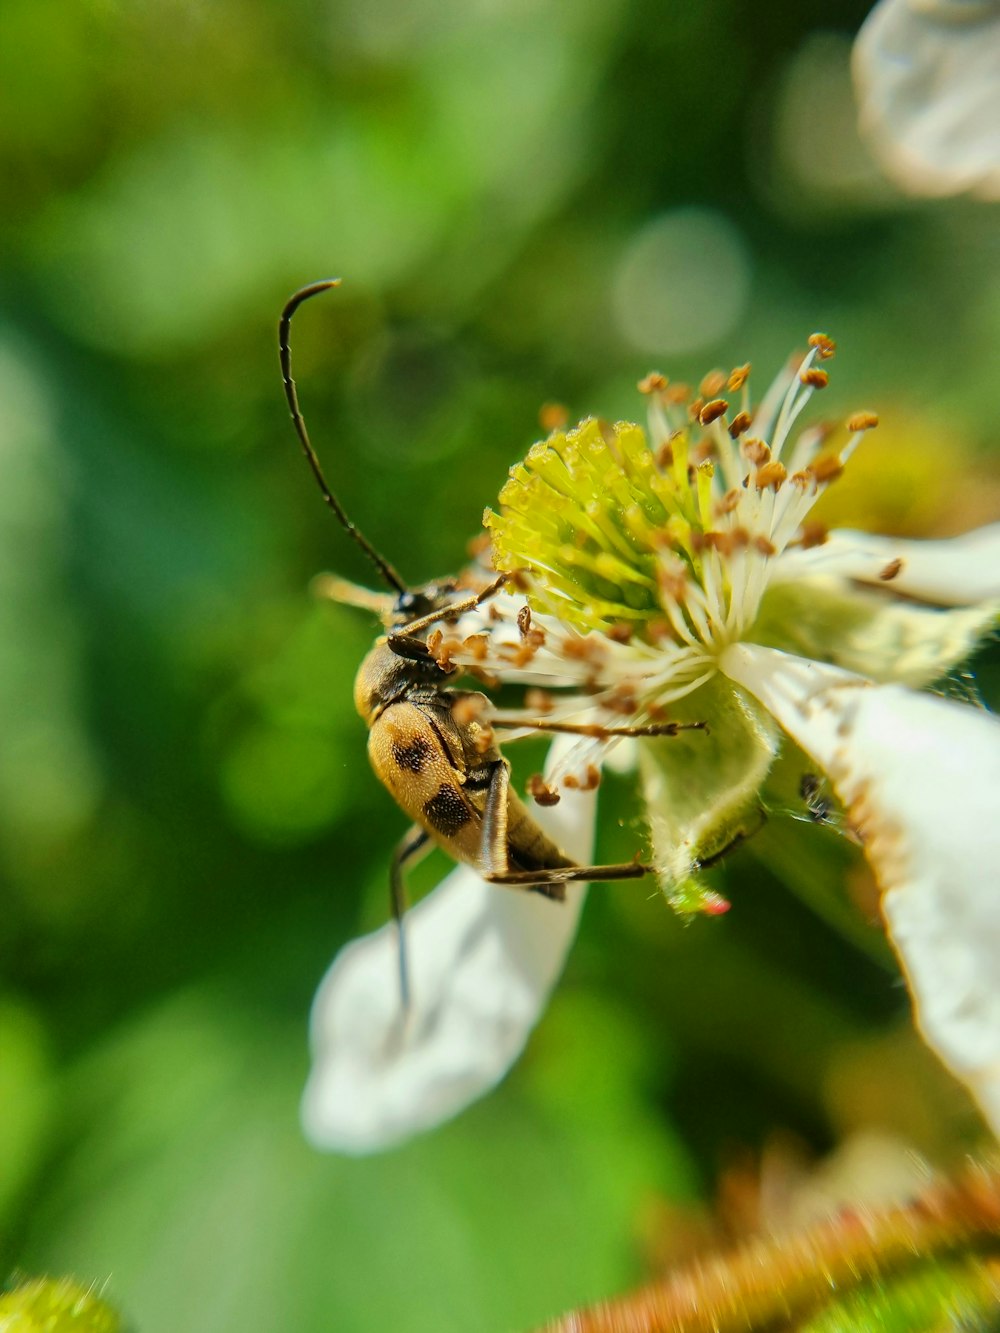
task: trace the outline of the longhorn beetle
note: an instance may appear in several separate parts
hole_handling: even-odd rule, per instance
[[[454,859],[473,866],[487,882],[535,891],[555,900],[564,900],[566,881],[606,881],[639,878],[654,869],[638,860],[618,865],[579,866],[550,839],[533,818],[510,784],[510,767],[492,738],[492,727],[505,725],[500,719],[478,720],[489,700],[479,692],[452,688],[448,683],[461,673],[461,667],[438,661],[424,636],[437,623],[451,622],[494,596],[513,576],[504,572],[471,596],[459,596],[457,580],[448,579],[411,588],[349,518],[327,482],[308,435],[291,372],[290,323],[302,302],[340,284],[337,278],[305,285],[288,300],[280,317],[278,335],[281,374],[292,423],[325,503],[372,563],[394,595],[382,596],[333,579],[327,592],[336,600],[380,611],[386,631],[361,663],[354,685],[354,704],[369,728],[368,752],[375,772],[414,824],[395,849],[390,870],[391,908],[399,930],[401,995],[404,1007],[409,1003],[402,921],[405,905],[404,870],[436,842]],[[541,720],[505,724],[519,729],[603,736],[674,736],[681,728],[704,729],[704,722],[598,727]]]

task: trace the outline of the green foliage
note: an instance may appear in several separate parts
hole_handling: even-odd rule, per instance
[[[809,8],[718,0],[667,10],[644,0],[516,5],[349,0],[336,3],[6,0],[0,8],[0,401],[0,1258],[6,1271],[67,1272],[110,1289],[139,1330],[515,1329],[632,1284],[663,1257],[662,1218],[714,1200],[718,1178],[789,1131],[811,1156],[871,1123],[945,1159],[974,1139],[977,1122],[911,1037],[904,995],[880,953],[859,857],[843,837],[802,824],[794,771],[763,835],[713,875],[734,910],[687,927],[634,886],[596,888],[564,982],[522,1065],[496,1095],[441,1131],[377,1161],[323,1159],[301,1142],[297,1122],[310,998],[336,949],[387,915],[387,860],[404,823],[367,768],[364,728],[351,706],[351,675],[376,630],[369,616],[313,602],[309,582],[323,568],[363,581],[372,575],[325,511],[296,451],[278,381],[273,325],[289,290],[335,272],[345,286],[298,317],[295,370],[315,443],[349,512],[411,581],[455,571],[512,464],[538,436],[539,404],[561,398],[577,417],[634,418],[651,352],[620,309],[637,252],[650,267],[640,315],[669,313],[678,349],[661,369],[691,379],[710,363],[775,365],[814,326],[840,337],[836,405],[936,415],[954,453],[973,459],[996,438],[994,236],[972,204],[904,205],[874,179],[857,144],[824,128],[852,124],[851,104],[803,104],[812,83],[792,78],[817,37]],[[609,859],[628,859],[645,835],[626,781],[601,792]],[[746,279],[719,293],[699,217]],[[948,511],[953,529],[991,516],[989,479]],[[861,2],[822,20],[841,25],[840,74]],[[682,271],[695,295],[674,310],[668,275]],[[447,864],[437,855],[414,878],[425,891]],[[694,204],[677,229],[648,227]]]

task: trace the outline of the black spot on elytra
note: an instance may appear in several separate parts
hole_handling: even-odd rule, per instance
[[[397,741],[392,744],[392,758],[399,768],[406,769],[414,773],[420,773],[433,750],[433,746],[421,735],[417,734],[406,744]]]
[[[452,836],[473,817],[457,788],[446,783],[441,785],[433,797],[425,803],[423,810],[428,822],[440,833],[446,837]]]

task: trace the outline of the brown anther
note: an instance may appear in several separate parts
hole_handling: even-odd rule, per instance
[[[715,442],[711,436],[707,435],[701,438],[691,451],[691,459],[693,464],[699,464],[712,457],[716,450]]]
[[[816,389],[821,389],[827,386],[829,382],[829,377],[828,372],[820,368],[815,367],[811,367],[800,372],[799,378],[802,383]]]
[[[494,690],[500,687],[501,681],[499,676],[480,667],[475,665],[468,665],[463,668],[465,672],[481,683],[487,689]]]
[[[658,582],[661,593],[669,599],[679,603],[683,601],[687,592],[687,574],[682,570],[666,570],[661,568],[658,572]]]
[[[474,694],[459,694],[451,706],[452,717],[459,727],[466,727],[472,722],[480,720],[488,705],[483,698]]]
[[[626,644],[630,642],[633,636],[634,628],[630,623],[624,622],[617,622],[609,626],[605,631],[606,637],[617,643]]]
[[[863,411],[854,414],[848,418],[847,427],[852,432],[869,430],[878,426],[879,422],[879,417],[876,413]]]
[[[491,602],[488,609],[489,619],[494,623],[503,621],[505,617],[502,611],[500,611],[496,604]]]
[[[880,572],[878,576],[880,580],[886,582],[891,581],[896,578],[902,569],[904,563],[901,558],[895,558],[886,565]]]
[[[602,701],[603,706],[610,711],[627,716],[631,716],[637,711],[638,702],[634,686],[623,683],[616,686]]]
[[[660,618],[649,621],[646,627],[647,637],[654,643],[674,639],[675,635],[672,627],[668,621]]]
[[[487,634],[476,634],[467,637],[461,644],[461,650],[471,656],[475,662],[480,663],[484,661],[488,655],[488,648],[489,640]]]
[[[754,478],[754,483],[758,490],[770,488],[777,493],[788,474],[784,464],[779,461],[770,461],[758,468]]]
[[[811,472],[805,470],[801,470],[792,474],[789,480],[794,486],[803,491],[807,490],[815,483],[815,478]]]
[[[560,793],[547,784],[541,774],[535,774],[529,778],[525,788],[527,792],[537,804],[544,807],[557,805],[560,799]]]
[[[813,477],[817,484],[826,484],[835,480],[844,471],[844,466],[839,456],[831,453],[817,459],[806,469]]]
[[[545,402],[539,409],[538,418],[540,426],[549,434],[562,430],[566,425],[569,419],[569,412],[565,405],[557,402]]]
[[[734,511],[739,505],[741,497],[740,491],[737,487],[726,492],[720,499],[716,501],[713,507],[713,512],[716,517],[721,517]]]
[[[709,399],[716,397],[725,385],[727,381],[727,376],[725,372],[719,369],[714,369],[706,374],[699,385],[699,392],[704,398]]]
[[[824,360],[833,357],[836,351],[836,343],[826,335],[818,332],[809,336],[808,343],[810,347],[818,349],[819,358]]]
[[[751,371],[751,364],[746,362],[743,366],[737,367],[731,371],[727,381],[727,387],[730,392],[734,392],[742,389],[747,382]]]
[[[601,777],[600,769],[591,762],[581,778],[571,773],[564,775],[563,784],[567,789],[589,791],[594,790],[600,785]]]
[[[663,392],[667,388],[669,381],[664,375],[658,372],[651,372],[638,382],[637,387],[640,393],[648,395],[650,394]]]
[[[730,436],[735,440],[749,428],[752,422],[752,417],[747,411],[740,411],[733,419],[728,428]]]
[[[466,544],[466,553],[470,558],[475,559],[486,556],[490,549],[491,543],[490,537],[488,533],[483,533],[473,538]]]
[[[455,638],[441,639],[436,648],[431,650],[435,660],[440,668],[446,671],[451,670],[454,665],[453,659],[454,654],[462,650],[463,644]],[[427,644],[430,648],[430,640]]]
[[[744,457],[755,466],[761,466],[769,462],[771,457],[771,451],[769,445],[764,441],[756,437],[748,437],[742,441],[741,450]]]
[[[493,727],[488,724],[477,724],[474,729],[473,736],[473,746],[478,755],[486,755],[495,745],[495,733]]]
[[[655,459],[658,467],[662,470],[667,470],[672,466],[674,457],[673,450],[669,441],[665,441],[659,447],[656,452]]]
[[[522,639],[526,637],[531,627],[531,613],[529,605],[525,604],[517,613],[516,622]]]
[[[439,629],[435,629],[428,637],[426,641],[428,650],[432,657],[436,657],[443,641],[443,632]]]
[[[555,708],[555,700],[549,692],[534,687],[526,690],[524,700],[525,708],[532,712],[543,715],[550,713]]]
[[[684,383],[672,383],[667,388],[664,394],[665,400],[668,404],[679,405],[685,404],[690,396],[690,386]]]
[[[528,591],[531,585],[528,570],[519,569],[512,572],[508,577],[508,587],[519,592],[524,593]]]
[[[599,639],[591,637],[579,637],[567,635],[561,644],[561,648],[564,655],[572,660],[589,661],[599,664],[603,662],[605,657],[605,650]]]
[[[691,421],[698,421],[700,417],[700,413],[705,401],[703,397],[699,396],[694,399],[688,406],[688,416]]]
[[[768,557],[775,555],[778,549],[775,546],[768,538],[761,534],[759,534],[753,537],[753,545],[756,551],[763,556]]]
[[[809,520],[802,524],[798,543],[804,550],[813,548],[825,544],[828,539],[828,528],[822,523],[815,520]]]
[[[721,417],[727,412],[729,405],[725,399],[719,398],[714,398],[702,407],[699,414],[699,421],[701,425],[706,426]]]
[[[730,558],[739,550],[748,544],[748,534],[741,528],[721,531],[714,531],[703,534],[695,534],[701,536],[700,542],[693,541],[692,545],[696,551],[707,549],[714,550],[725,558]]]

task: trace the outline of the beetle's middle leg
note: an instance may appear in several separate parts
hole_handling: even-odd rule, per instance
[[[570,865],[554,867],[541,867],[529,870],[511,870],[510,865],[508,834],[508,806],[510,775],[508,764],[501,760],[494,767],[483,817],[482,854],[484,863],[479,869],[483,879],[488,882],[515,887],[535,888],[546,896],[562,899],[564,883],[572,881],[604,881],[639,878],[652,872],[653,868],[638,861],[615,865],[591,866]]]
[[[397,929],[400,995],[402,1008],[405,1012],[409,1006],[409,981],[404,931],[404,920],[407,904],[407,897],[403,872],[406,865],[417,861],[429,850],[430,836],[421,826],[415,824],[404,836],[393,853],[390,870],[390,891],[392,915]]]

